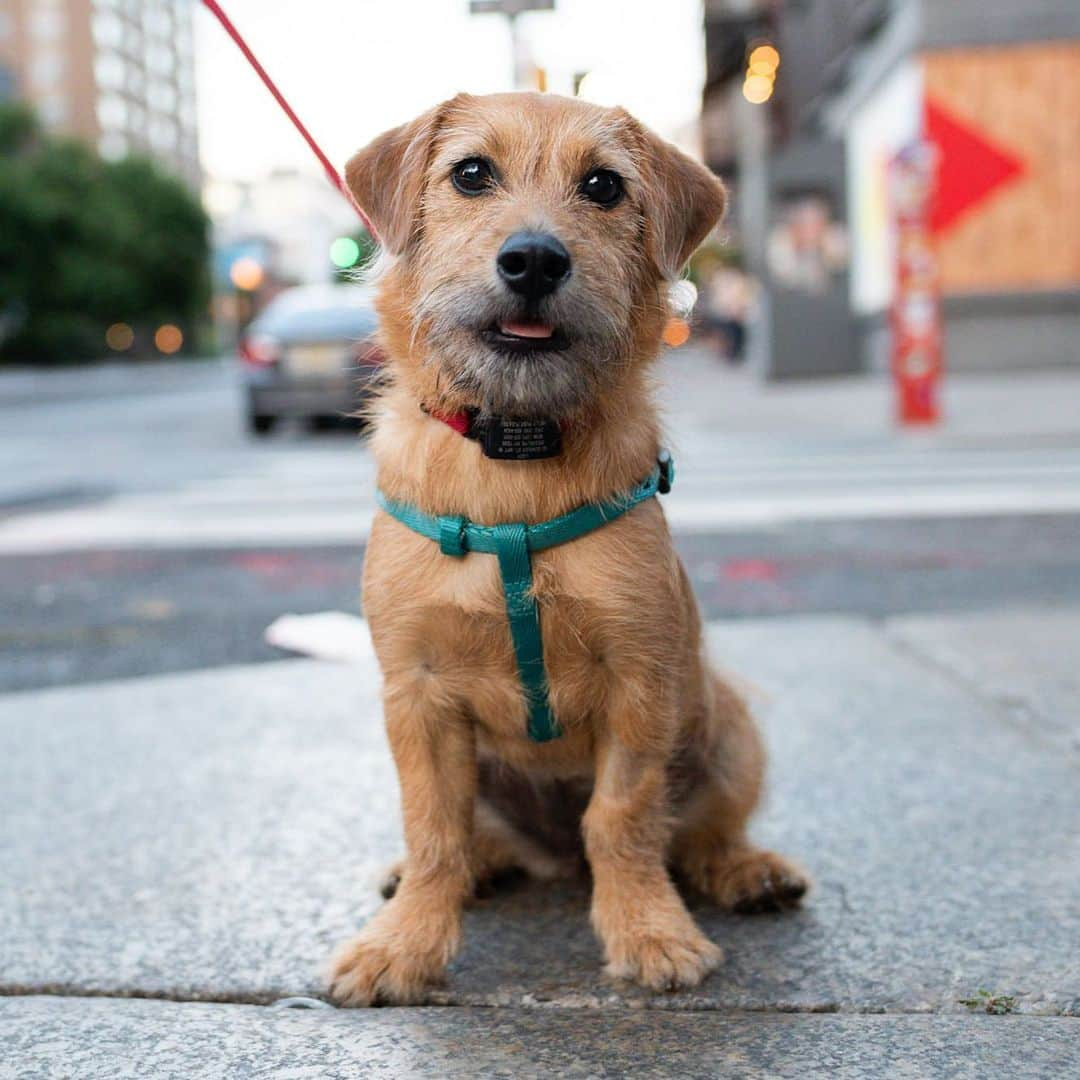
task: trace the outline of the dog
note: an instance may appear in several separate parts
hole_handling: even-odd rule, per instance
[[[530,704],[508,619],[507,581],[500,578],[501,554],[455,553],[385,511],[373,520],[363,576],[364,604],[384,682],[385,723],[400,782],[406,854],[389,887],[392,897],[332,961],[330,996],[343,1005],[417,1002],[440,979],[459,945],[463,905],[479,883],[512,868],[552,879],[575,865],[552,839],[578,839],[592,875],[591,917],[611,975],[660,991],[694,986],[721,962],[721,950],[697,927],[673,881],[673,872],[726,910],[778,910],[797,906],[809,886],[805,874],[787,859],[751,845],[745,828],[763,787],[764,753],[754,722],[737,692],[707,667],[695,602],[657,499],[649,497],[591,533],[532,554],[529,602],[539,611],[546,693],[558,737],[536,742],[528,733]],[[378,231],[383,254],[377,301],[388,380],[374,407],[371,445],[386,506],[407,506],[445,522],[536,524],[626,495],[655,470],[660,437],[650,371],[671,313],[671,287],[693,251],[723,217],[725,190],[711,172],[619,110],[547,94],[514,93],[479,97],[462,94],[375,139],[347,163],[347,185]],[[464,430],[470,418],[502,431],[525,425],[509,455]]]

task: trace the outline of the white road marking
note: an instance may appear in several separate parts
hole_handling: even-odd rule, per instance
[[[363,544],[375,512],[370,471],[305,482],[304,475],[249,477],[238,483],[218,482],[174,493],[129,495],[86,506],[16,515],[0,523],[0,553],[39,552],[92,548],[332,545]],[[673,530],[700,533],[798,522],[885,518],[1080,513],[1080,464],[1062,459],[1018,475],[1015,470],[956,471],[943,459],[930,477],[922,469],[906,470],[898,465],[889,475],[861,476],[856,469],[846,475],[832,467],[823,472],[789,471],[781,459],[758,477],[742,470],[736,460],[729,463],[731,480],[704,470],[683,469],[674,492],[663,501]]]
[[[340,611],[325,611],[305,615],[285,614],[278,617],[265,629],[264,636],[269,644],[303,655],[319,659],[350,663],[369,661],[374,658],[374,650],[367,621],[357,615]]]

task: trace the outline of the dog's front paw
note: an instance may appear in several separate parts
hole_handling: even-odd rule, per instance
[[[422,1001],[426,990],[441,979],[446,961],[411,949],[380,934],[365,931],[342,947],[332,960],[329,987],[330,996],[340,1006],[358,1007],[379,1004],[408,1004]]]
[[[616,935],[607,945],[607,973],[613,977],[632,980],[654,991],[674,990],[696,986],[723,961],[723,952],[692,924],[681,931],[659,932],[655,929]]]
[[[706,891],[724,908],[740,914],[752,914],[787,911],[798,907],[810,887],[810,879],[798,866],[780,855],[764,850],[749,848],[731,853],[718,853],[706,866],[702,878]]]

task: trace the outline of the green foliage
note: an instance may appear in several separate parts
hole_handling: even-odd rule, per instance
[[[29,107],[19,104],[0,105],[0,154],[10,154],[23,149],[37,137],[39,130],[36,116]]]
[[[209,292],[208,221],[197,199],[177,180],[163,173],[151,161],[134,157],[109,164],[80,142],[41,136],[31,114],[21,107],[1,106],[0,111],[0,360],[25,363],[65,363],[95,359],[105,351],[103,332],[112,323],[125,321],[148,336],[156,325],[168,321],[181,325],[190,341],[195,326],[204,319]]]

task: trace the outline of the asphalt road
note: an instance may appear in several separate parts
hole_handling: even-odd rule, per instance
[[[205,364],[0,377],[0,455],[7,464],[0,486],[0,690],[16,690],[270,659],[282,655],[261,640],[266,626],[282,612],[360,611],[358,583],[363,559],[363,525],[347,543],[332,537],[353,529],[352,504],[370,506],[370,460],[352,432],[289,432],[265,442],[243,434],[236,386],[227,367]],[[757,400],[758,424],[749,431],[748,409],[727,400],[748,385],[699,357],[675,374],[674,400],[682,433],[692,450],[673,515],[678,543],[706,618],[852,612],[882,617],[896,613],[1054,606],[1080,603],[1080,513],[1020,513],[1005,495],[1021,486],[1052,506],[1080,479],[1080,439],[1066,430],[1009,432],[1007,449],[970,432],[962,441],[913,446],[866,424],[862,413],[844,430],[830,418],[818,430],[794,419],[791,394]],[[991,508],[999,494],[1008,511],[904,516],[881,501],[916,489],[950,499],[974,492]],[[717,491],[734,503],[768,492],[767,514],[730,520],[715,528]],[[724,420],[725,407],[744,429],[734,436]],[[1040,447],[1038,459],[1013,458],[1029,445]],[[808,488],[820,502],[805,509]]]

